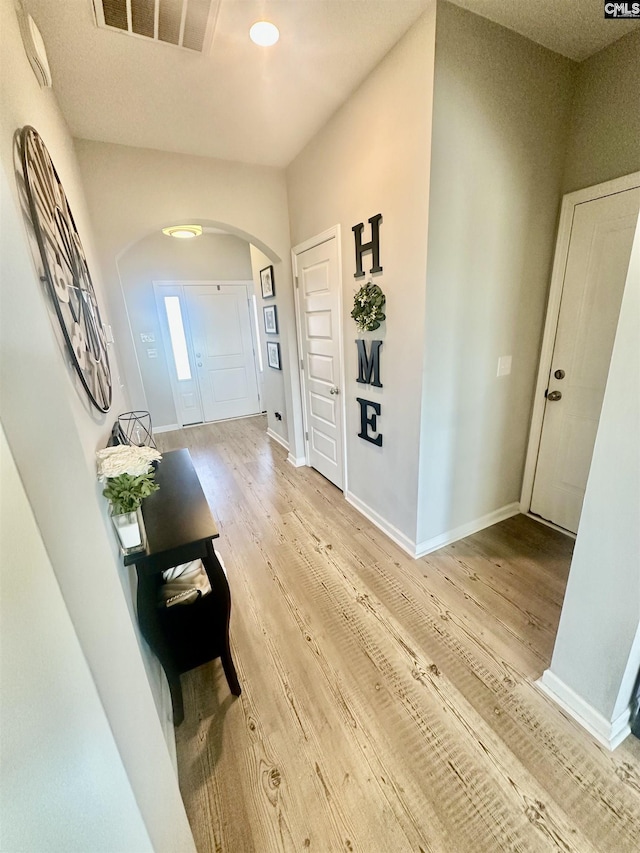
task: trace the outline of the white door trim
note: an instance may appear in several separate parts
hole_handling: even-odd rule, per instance
[[[303,350],[301,312],[298,283],[298,266],[297,261],[298,255],[332,239],[336,240],[339,297],[338,302],[338,339],[340,362],[340,374],[341,392],[339,396],[339,403],[342,415],[342,445],[343,493],[347,494],[348,486],[347,460],[346,409],[345,391],[346,387],[343,328],[342,254],[341,249],[341,226],[338,224],[298,244],[292,248],[291,253],[294,282],[294,292],[296,335],[299,355]],[[305,435],[305,465],[310,466],[308,431],[308,420],[306,400],[306,389],[304,371],[299,357],[298,364],[301,386],[301,396],[303,423],[303,428]]]
[[[537,379],[520,503],[521,512],[539,521],[539,517],[530,513],[534,481],[542,430],[545,406],[544,394],[548,384],[559,318],[564,280],[575,208],[579,204],[640,187],[640,171],[613,180],[567,194],[563,198],[562,202],[548,303]]]

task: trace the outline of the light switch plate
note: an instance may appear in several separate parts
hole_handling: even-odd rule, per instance
[[[512,355],[507,355],[499,358],[498,362],[497,375],[499,377],[507,375],[511,373],[512,359]]]
[[[154,343],[155,341],[155,334],[153,333],[140,333],[140,336],[142,343]]]

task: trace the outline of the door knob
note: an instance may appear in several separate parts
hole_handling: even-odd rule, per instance
[[[197,366],[200,367],[202,367],[202,362],[197,362]]]
[[[339,389],[335,386],[333,386],[330,390],[329,394],[330,393],[332,395],[338,395],[339,393]]]
[[[548,392],[547,399],[549,401],[557,401],[561,399],[562,398],[562,394],[561,392],[556,390],[549,393]]]

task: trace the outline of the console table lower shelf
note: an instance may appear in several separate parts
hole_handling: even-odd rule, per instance
[[[125,564],[135,564],[138,578],[137,601],[138,620],[142,635],[162,665],[168,680],[173,707],[174,725],[179,726],[184,718],[184,710],[180,674],[219,657],[232,695],[240,696],[241,691],[231,653],[229,639],[231,596],[226,575],[215,553],[213,539],[219,536],[188,451],[180,450],[165,453],[156,471],[156,481],[161,487],[142,504],[147,540],[146,551],[124,557]],[[211,592],[192,603],[158,608],[158,594],[164,570],[200,558],[211,584]]]

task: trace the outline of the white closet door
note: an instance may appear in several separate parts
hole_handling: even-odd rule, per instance
[[[579,204],[575,209],[564,281],[558,327],[554,349],[531,505],[532,512],[572,532],[577,532],[606,383],[640,202],[640,189],[636,188]]]

